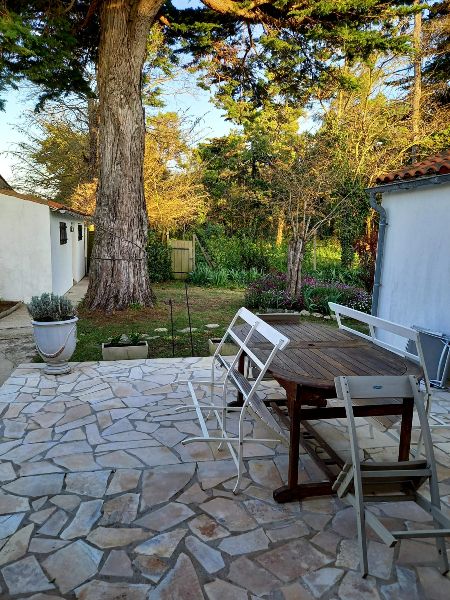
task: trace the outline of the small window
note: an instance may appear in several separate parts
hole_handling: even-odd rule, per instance
[[[68,239],[67,236],[67,224],[63,222],[60,222],[59,224],[60,238],[60,245],[67,244]]]
[[[78,241],[84,240],[83,239],[83,228],[82,224],[78,224]]]

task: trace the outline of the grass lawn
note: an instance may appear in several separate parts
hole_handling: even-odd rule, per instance
[[[184,282],[175,281],[162,284],[154,284],[153,289],[157,297],[157,305],[151,309],[129,309],[108,315],[95,311],[89,312],[80,307],[78,314],[78,343],[72,361],[93,361],[102,360],[101,349],[102,342],[106,342],[110,337],[133,332],[139,332],[152,336],[160,336],[156,339],[148,340],[150,358],[167,357],[172,356],[172,343],[170,317],[170,309],[166,302],[171,298],[173,302],[174,330],[175,334],[175,356],[192,356],[189,333],[181,333],[177,330],[187,328],[189,324],[186,306]],[[209,354],[207,340],[211,337],[221,337],[238,308],[242,306],[244,301],[244,290],[232,290],[189,286],[188,290],[192,327],[199,329],[193,333],[194,356],[205,356]],[[221,327],[210,331],[204,328],[207,323],[218,323]],[[162,327],[167,327],[167,333],[158,333],[153,330]]]

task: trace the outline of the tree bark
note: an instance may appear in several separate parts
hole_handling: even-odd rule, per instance
[[[304,240],[301,238],[292,238],[289,243],[288,252],[287,286],[286,291],[293,296],[297,296],[301,293],[302,277],[302,266],[304,255]]]
[[[413,163],[418,159],[417,152],[417,143],[419,138],[421,118],[422,75],[421,73],[422,69],[422,13],[421,11],[414,14],[414,29],[413,33],[414,45],[414,61],[413,66],[414,70],[412,96],[411,102],[412,106],[411,119],[412,129],[413,145],[411,151],[411,159]],[[414,0],[414,5],[420,4],[421,0]]]
[[[98,100],[94,98],[89,98],[88,103],[89,143],[88,168],[88,176],[90,182],[98,178],[98,141],[99,121]]]
[[[275,245],[278,247],[280,247],[283,241],[284,232],[285,226],[285,219],[283,214],[282,213],[278,216],[277,225],[277,231]]]
[[[108,311],[125,308],[134,302],[145,306],[153,306],[154,297],[149,282],[146,251],[148,223],[143,185],[143,169],[145,125],[141,94],[141,75],[146,53],[146,42],[149,31],[163,0],[105,0],[101,3],[100,18],[100,38],[97,80],[99,99],[99,181],[95,219],[95,239],[91,258],[90,281],[85,301],[87,308]]]

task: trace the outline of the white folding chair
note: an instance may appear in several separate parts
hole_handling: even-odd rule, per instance
[[[243,444],[251,442],[283,442],[288,444],[288,436],[285,431],[279,424],[257,392],[263,378],[277,352],[288,345],[289,339],[245,308],[241,308],[236,314],[218,346],[212,360],[211,379],[204,381],[186,381],[193,402],[191,406],[184,405],[177,407],[177,411],[187,410],[194,407],[196,411],[202,432],[202,436],[188,438],[181,443],[185,444],[195,442],[220,442],[219,449],[225,442],[237,467],[238,475],[234,490],[234,494],[238,491],[245,468],[243,460]],[[260,419],[277,437],[265,439],[244,436],[244,419],[249,413]],[[239,360],[244,353],[258,369],[258,375],[254,380],[250,380],[238,370]],[[227,429],[227,412],[239,411],[238,435],[231,435]],[[230,384],[243,398],[243,407],[227,406],[227,397]],[[238,348],[237,354],[231,358],[222,356],[220,352],[222,346],[228,338],[232,338]],[[212,413],[217,421],[220,436],[210,436],[203,411],[207,411],[206,420]],[[265,361],[261,360],[250,347],[255,338],[264,344],[264,353],[268,355]],[[209,402],[199,400],[194,386],[208,386],[211,390]],[[245,327],[242,331],[242,338],[233,330],[240,321]],[[215,404],[215,391],[219,387],[222,403]],[[218,380],[216,376],[217,365],[223,370],[224,376]]]
[[[364,578],[368,573],[367,549],[365,524],[369,525],[382,540],[391,548],[400,540],[407,538],[426,538],[435,537],[442,574],[447,573],[449,569],[444,536],[450,536],[450,520],[441,511],[438,482],[431,435],[425,410],[423,394],[419,389],[417,378],[409,376],[339,377],[335,379],[337,395],[345,406],[351,451],[351,462],[347,462],[335,482],[333,486],[339,497],[347,499],[354,507],[356,512],[358,537],[361,560],[360,567]],[[361,464],[359,456],[359,447],[353,409],[356,400],[372,404],[379,404],[393,398],[412,398],[417,411],[423,439],[425,459],[420,460],[393,462],[368,462]],[[432,516],[434,527],[431,529],[388,531],[374,514],[365,508],[365,502],[397,502],[407,500],[414,501]],[[430,488],[430,500],[421,495],[418,490],[428,480]]]

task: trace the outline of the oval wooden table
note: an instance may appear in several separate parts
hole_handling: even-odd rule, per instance
[[[335,465],[340,469],[345,463],[308,422],[313,420],[345,418],[345,408],[338,406],[327,406],[327,398],[335,397],[334,377],[346,375],[402,375],[406,374],[421,375],[421,370],[418,365],[373,344],[356,335],[338,329],[330,325],[302,322],[298,324],[279,323],[271,321],[271,325],[289,338],[290,343],[285,350],[278,352],[269,368],[270,375],[286,390],[290,433],[288,484],[274,491],[273,496],[279,502],[286,502],[314,496],[333,494],[332,487],[337,474],[331,467]],[[354,416],[401,415],[401,422],[398,460],[409,460],[413,411],[413,403],[409,398],[395,403],[359,406],[354,407]],[[298,483],[299,447],[300,443],[326,476],[326,481]],[[256,333],[249,344],[250,349],[264,362],[271,350]],[[242,339],[249,330],[247,326],[236,326],[235,331]],[[325,460],[319,457],[316,450],[317,444],[329,455]],[[239,368],[243,373],[245,356],[240,357]]]

